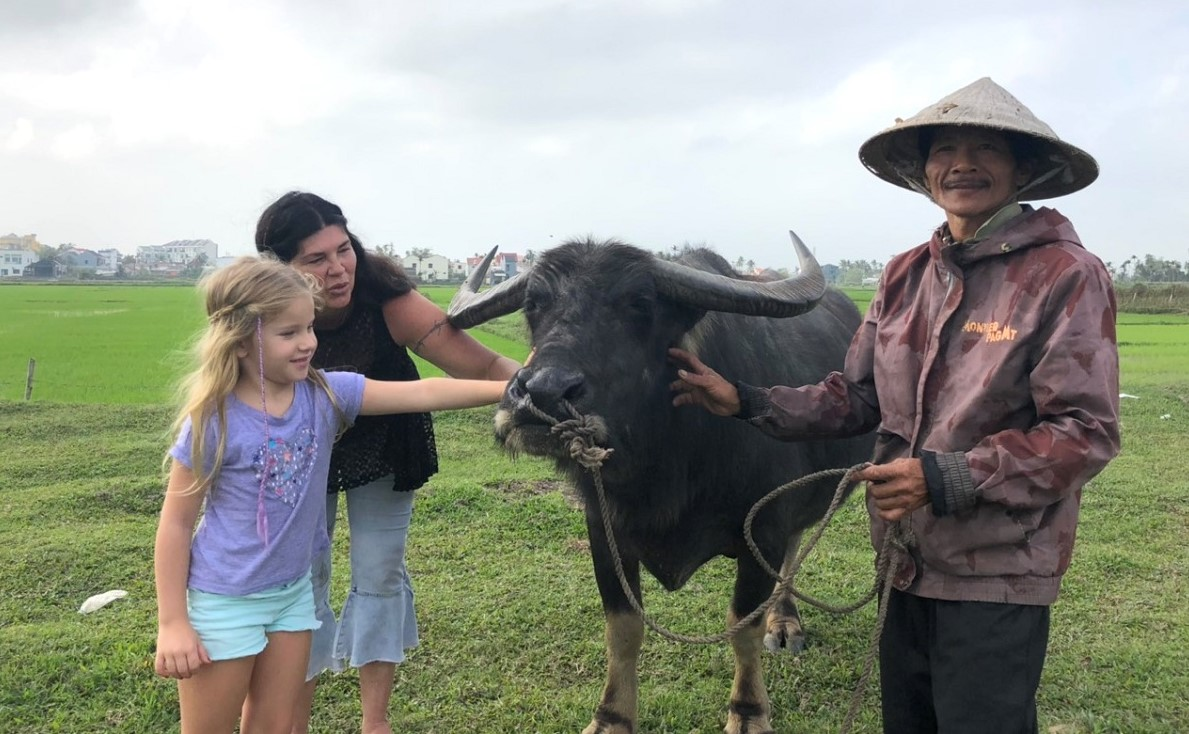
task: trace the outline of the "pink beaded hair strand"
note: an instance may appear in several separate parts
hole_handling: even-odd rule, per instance
[[[267,547],[269,543],[269,533],[268,520],[265,505],[265,488],[271,466],[271,453],[268,448],[271,441],[269,427],[264,372],[262,318],[258,316],[256,322],[256,332],[258,351],[258,361],[261,395],[261,407],[263,415],[265,434],[265,442],[263,451],[256,520],[257,531],[258,535]]]

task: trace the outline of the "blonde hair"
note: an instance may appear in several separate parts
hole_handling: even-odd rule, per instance
[[[195,483],[184,491],[193,492],[210,489],[222,466],[226,447],[226,403],[241,378],[240,362],[237,352],[246,343],[256,343],[258,326],[281,314],[298,298],[311,297],[317,307],[321,305],[320,288],[315,278],[271,257],[241,257],[228,266],[215,270],[198,283],[204,295],[208,323],[193,348],[196,368],[181,380],[178,389],[181,407],[172,429],[175,441],[188,417],[191,424],[190,457]],[[326,392],[339,415],[340,432],[346,423],[321,371],[310,370],[307,379]],[[207,445],[207,426],[213,417],[217,422],[217,444],[213,448]],[[167,454],[165,460],[167,465],[171,457]]]

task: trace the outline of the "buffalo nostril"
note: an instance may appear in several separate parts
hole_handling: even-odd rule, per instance
[[[583,374],[575,370],[552,367],[535,370],[523,380],[523,388],[539,408],[550,410],[560,407],[562,401],[573,402],[583,394],[585,380]],[[524,370],[515,381],[521,384]]]

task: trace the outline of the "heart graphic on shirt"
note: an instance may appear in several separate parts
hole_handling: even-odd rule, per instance
[[[259,449],[253,461],[256,477],[261,483],[265,497],[277,499],[292,507],[296,505],[305,492],[317,452],[317,437],[312,427],[304,427],[289,442],[283,438],[269,438],[266,445]]]

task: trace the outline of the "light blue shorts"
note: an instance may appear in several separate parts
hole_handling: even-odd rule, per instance
[[[187,603],[190,622],[206,649],[212,661],[235,659],[259,654],[267,646],[267,634],[275,632],[295,632],[316,630],[321,624],[316,617],[311,579],[308,572],[298,580],[260,592],[241,596],[215,594],[192,589],[187,590]]]

